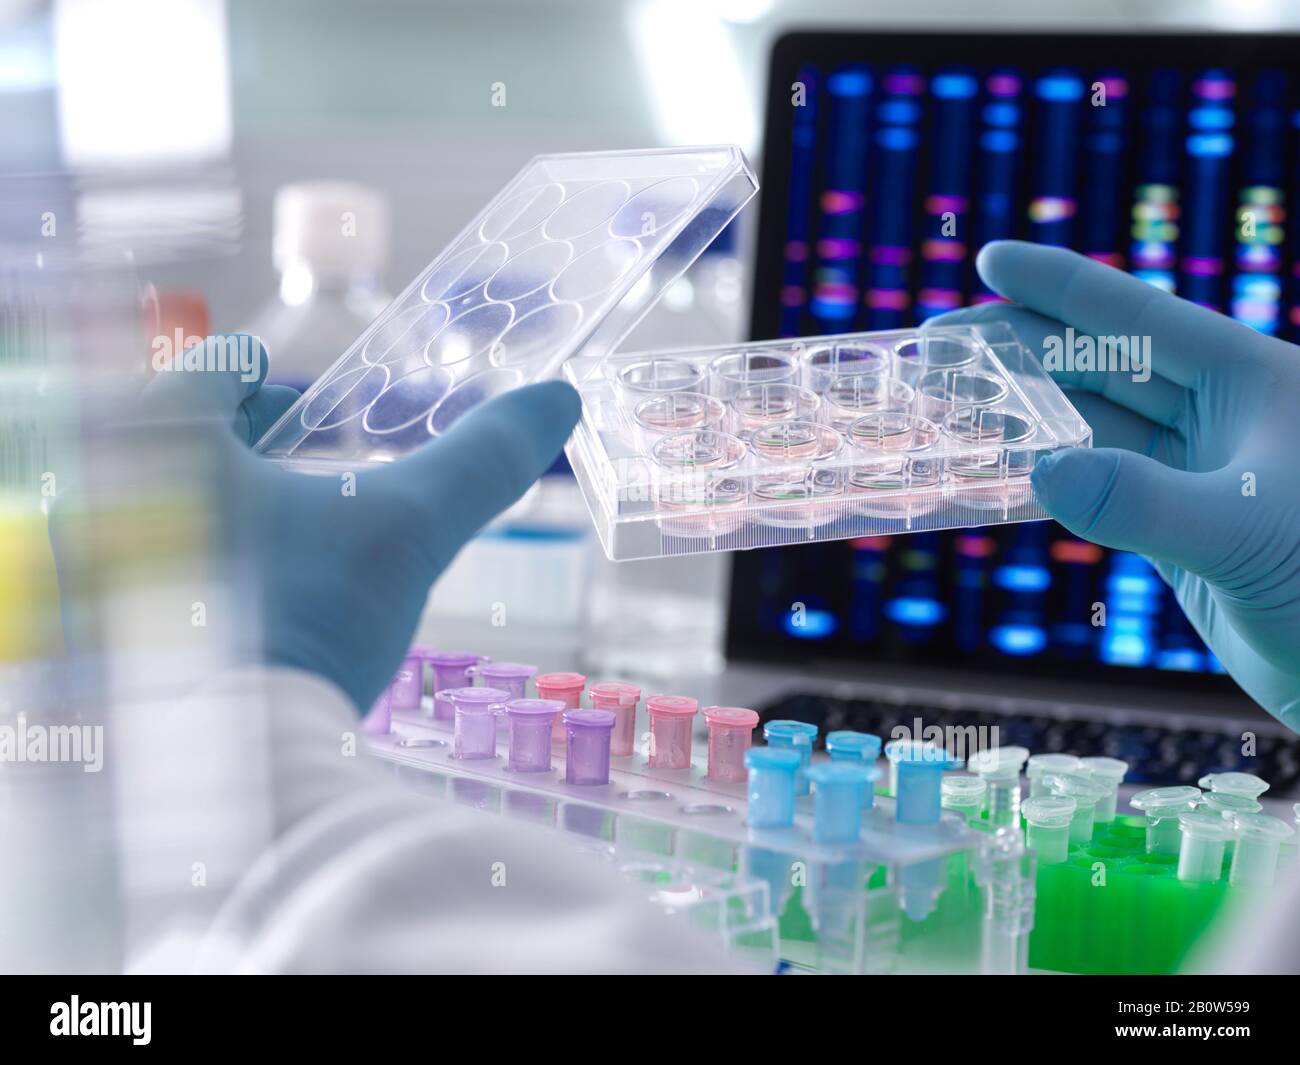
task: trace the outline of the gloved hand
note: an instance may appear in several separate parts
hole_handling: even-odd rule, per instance
[[[1078,335],[1151,338],[1151,377],[1144,382],[1118,371],[1053,372],[1094,432],[1094,449],[1068,449],[1038,463],[1031,484],[1050,515],[1073,533],[1103,545],[1145,554],[1172,589],[1191,623],[1243,689],[1290,728],[1300,731],[1300,349],[1164,292],[1140,280],[1068,251],[1018,242],[987,244],[976,261],[979,274],[990,287],[1017,305],[987,304],[942,315],[929,325],[1006,321],[1041,358],[1050,335],[1064,339],[1067,325]]]
[[[367,709],[397,670],[412,638],[430,587],[458,550],[483,524],[519,498],[553,462],[576,422],[581,408],[575,390],[559,381],[517,389],[474,409],[445,434],[397,462],[356,472],[354,491],[339,477],[296,473],[247,450],[298,397],[294,389],[260,385],[266,374],[266,354],[254,339],[261,368],[255,381],[244,381],[238,372],[193,370],[161,373],[144,390],[139,418],[147,426],[183,423],[186,440],[193,446],[220,528],[218,539],[228,580],[242,579],[260,593],[260,616],[247,619],[256,644],[240,650],[263,663],[301,668],[335,682],[361,710]],[[62,572],[59,541],[55,506],[51,531]]]

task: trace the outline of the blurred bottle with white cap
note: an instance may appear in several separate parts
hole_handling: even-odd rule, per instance
[[[304,389],[329,367],[392,300],[379,281],[389,255],[389,208],[385,195],[361,184],[336,181],[311,181],[285,185],[277,191],[274,203],[273,259],[280,276],[279,295],[259,312],[247,330],[261,339],[269,354],[268,381]]]

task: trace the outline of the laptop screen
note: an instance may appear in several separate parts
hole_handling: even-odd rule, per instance
[[[1012,237],[1073,248],[1274,335],[1300,340],[1300,230],[1291,217],[1300,187],[1300,76],[1296,71],[1297,39],[1284,37],[841,34],[784,36],[774,48],[770,71],[752,331],[753,339],[906,327],[958,306],[996,298],[974,274],[974,254],[989,240]],[[1144,559],[1082,542],[1051,522],[867,539],[735,555],[728,645],[732,657],[895,662],[1231,688],[1222,668],[1188,624],[1169,589]]]

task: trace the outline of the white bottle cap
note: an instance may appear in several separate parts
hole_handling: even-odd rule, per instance
[[[309,181],[282,186],[275,195],[273,253],[274,265],[282,273],[293,267],[305,266],[320,278],[335,279],[377,275],[387,266],[389,247],[389,211],[387,197],[377,190],[359,184],[337,181]]]

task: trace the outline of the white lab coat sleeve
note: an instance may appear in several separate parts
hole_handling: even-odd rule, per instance
[[[1294,859],[1279,868],[1277,881],[1271,889],[1255,895],[1244,894],[1245,889],[1233,889],[1223,912],[1189,958],[1184,970],[1192,973],[1226,975],[1270,974],[1300,975],[1300,867],[1300,860]]]
[[[224,971],[410,973],[698,973],[751,971],[723,952],[720,943],[649,902],[644,891],[558,830],[517,822],[498,814],[477,811],[398,785],[395,768],[364,752],[356,712],[339,690],[313,675],[291,670],[243,670],[219,681],[220,695],[247,709],[253,702],[264,704],[272,802],[271,843],[231,890],[198,950],[197,967]]]

